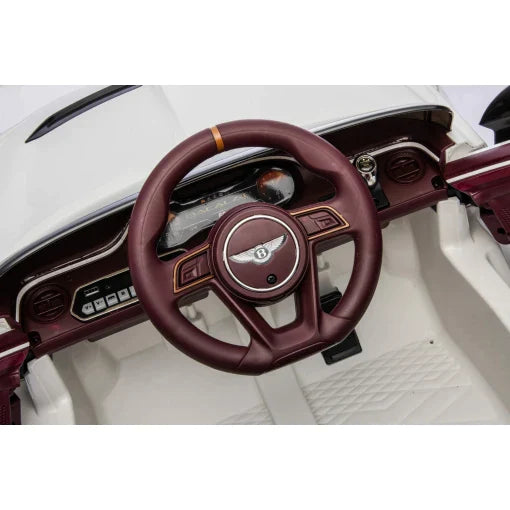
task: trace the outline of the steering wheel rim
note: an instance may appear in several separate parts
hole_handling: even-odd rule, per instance
[[[199,132],[184,141],[167,154],[152,172],[142,188],[132,213],[128,237],[128,254],[133,283],[139,299],[149,318],[165,338],[180,350],[198,361],[217,369],[240,374],[256,375],[298,360],[341,341],[352,331],[370,303],[378,281],[382,256],[382,238],[376,210],[367,186],[347,158],[325,140],[304,129],[286,123],[264,120],[243,120],[225,123]],[[175,187],[189,171],[208,158],[224,150],[253,146],[279,149],[291,154],[301,165],[330,181],[335,188],[335,196],[330,200],[288,212],[268,204],[250,204],[233,208],[218,220],[204,243],[192,251],[166,262],[157,257],[156,246],[167,220],[169,199]],[[319,244],[334,242],[347,235],[354,240],[355,250],[353,269],[349,283],[339,304],[328,315],[320,309],[315,253]],[[199,330],[189,322],[179,310],[179,305],[206,290],[213,290],[248,331],[251,338],[249,346],[239,346],[220,341]],[[265,269],[284,273],[291,265],[297,268],[285,284],[275,289],[258,281],[253,291],[236,284],[226,265],[234,266],[241,283],[257,277],[257,271],[246,271],[236,261],[236,254],[225,255],[227,248],[233,252],[248,245],[249,239],[259,237],[251,242],[263,248],[268,236],[273,241],[283,238],[283,246],[272,253]],[[271,328],[254,308],[253,304],[265,304],[282,299],[292,293],[296,296],[297,318],[292,323],[277,329]],[[268,253],[260,250],[261,259]]]

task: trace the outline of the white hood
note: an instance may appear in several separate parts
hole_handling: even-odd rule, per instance
[[[77,220],[139,191],[150,172],[166,153],[186,137],[202,129],[222,122],[245,118],[261,118],[285,121],[306,127],[381,110],[421,104],[447,104],[445,100],[434,87],[383,86],[379,87],[285,86],[178,86],[159,87],[145,86],[126,93],[83,113],[38,139],[25,143],[28,136],[50,115],[101,87],[86,87],[51,104],[35,113],[0,137],[0,204],[2,216],[0,252],[0,267],[13,257]]]

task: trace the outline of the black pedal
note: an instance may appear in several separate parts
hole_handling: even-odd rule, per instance
[[[322,354],[326,364],[330,365],[337,362],[359,353],[363,351],[356,333],[354,329],[344,340],[323,351]],[[340,300],[342,295],[338,289],[335,290],[321,297],[320,301],[322,310],[327,313],[331,312]]]
[[[389,206],[389,202],[383,190],[379,181],[378,181],[376,185],[372,188],[370,190],[375,205],[377,210],[385,209]]]

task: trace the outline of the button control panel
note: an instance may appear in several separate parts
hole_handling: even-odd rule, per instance
[[[105,277],[100,280],[92,282],[77,289],[73,301],[71,313],[78,319],[87,321],[138,301],[135,290],[132,284],[129,270],[127,270]]]
[[[296,215],[297,219],[301,222],[307,233],[310,238],[317,237],[347,227],[348,225],[342,217],[332,209],[328,207],[317,207],[316,209],[301,212]]]
[[[179,286],[184,287],[191,284],[209,274],[210,272],[207,260],[207,255],[203,253],[199,255],[188,260],[181,265],[180,271]]]

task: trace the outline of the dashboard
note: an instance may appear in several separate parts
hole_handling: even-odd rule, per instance
[[[205,190],[197,195],[189,190],[176,193],[169,204],[168,222],[158,244],[158,252],[174,250],[184,245],[194,237],[208,231],[223,214],[232,208],[239,205],[257,202],[263,202],[281,206],[288,205],[294,197],[300,174],[298,165],[287,159],[268,159],[244,166],[241,173],[231,175],[229,181],[221,185],[217,185],[211,190]]]
[[[29,334],[32,354],[39,357],[83,340],[94,341],[143,321],[146,317],[131,281],[127,251],[127,239],[132,202],[75,230],[23,259],[0,278],[0,305],[2,312],[15,317]],[[348,125],[334,127],[320,134],[345,154],[355,165],[360,156],[373,158],[378,170],[378,183],[371,190],[382,228],[392,220],[423,208],[432,206],[448,197],[448,188],[443,178],[444,151],[453,144],[448,135],[453,114],[446,107],[432,107],[407,111]],[[288,155],[274,150],[265,150],[213,168],[182,182],[169,200],[167,223],[155,248],[162,259],[169,259],[194,248],[205,239],[218,218],[237,205],[255,202],[264,202],[290,209],[329,200],[335,191],[330,183],[310,172]]]
[[[183,252],[202,241],[219,218],[229,210],[239,205],[260,202],[286,207],[293,203],[297,190],[302,190],[302,174],[298,164],[286,157],[267,157],[232,170],[226,180],[212,189],[208,186],[188,186],[178,191],[170,200],[167,223],[157,245],[157,251],[160,258],[168,260]],[[126,267],[77,288],[73,296],[71,306],[71,315],[80,321],[88,321],[125,307],[137,301],[136,293],[130,277],[130,270]],[[41,316],[41,299],[38,297],[31,314]],[[49,302],[42,313],[48,316],[53,308]]]

